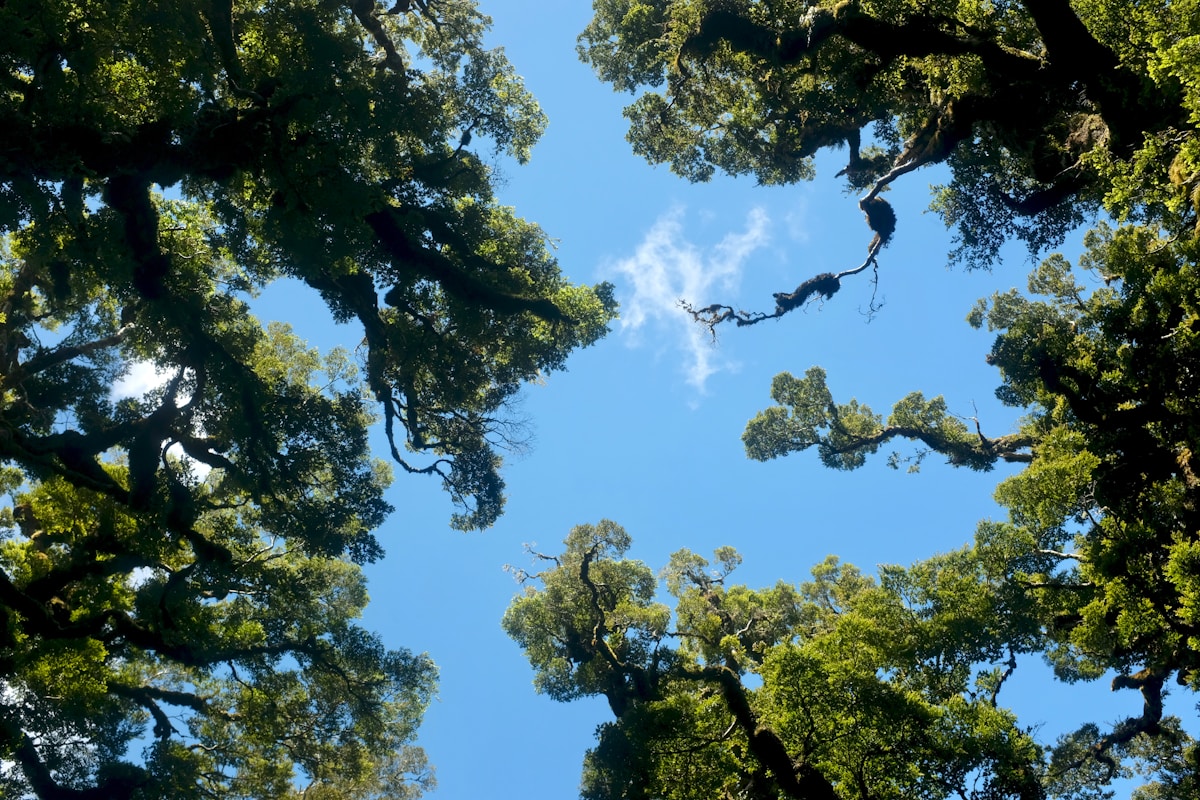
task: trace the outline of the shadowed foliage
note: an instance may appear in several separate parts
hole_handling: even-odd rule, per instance
[[[615,309],[609,286],[574,286],[563,277],[541,230],[494,201],[487,158],[502,153],[524,162],[545,124],[542,113],[500,51],[482,47],[487,20],[466,0],[399,3],[387,13],[369,0],[156,0],[149,2],[18,0],[0,6],[0,482],[11,500],[0,511],[0,796],[65,800],[88,798],[409,797],[432,783],[414,732],[435,685],[429,658],[390,648],[355,622],[367,600],[360,565],[383,555],[374,533],[392,509],[383,499],[391,468],[368,455],[367,426],[382,418],[394,461],[405,471],[438,475],[459,508],[451,523],[462,529],[490,526],[503,509],[498,447],[505,445],[505,405],[523,383],[562,366],[569,353],[602,337]],[[249,312],[259,290],[284,278],[319,295],[332,318],[360,331],[356,352],[316,353],[282,324],[264,325]],[[132,373],[157,373],[152,385],[114,389]]]
[[[626,110],[633,149],[654,163],[663,162],[689,180],[706,180],[716,171],[753,176],[762,184],[785,184],[813,177],[813,155],[829,148],[847,153],[843,176],[875,233],[863,262],[854,257],[838,279],[872,268],[894,230],[903,235],[903,226],[880,196],[892,182],[926,165],[946,164],[951,180],[935,192],[933,206],[956,232],[954,259],[973,267],[991,265],[1005,242],[1019,238],[1034,254],[1061,243],[1064,235],[1103,208],[1120,216],[1134,213],[1153,220],[1183,212],[1194,225],[1200,175],[1195,64],[1200,8],[1196,3],[1044,0],[1020,2],[865,0],[594,0],[595,17],[580,38],[579,52],[602,80],[638,96]],[[782,316],[815,295],[803,282],[770,312],[744,312],[720,303],[693,309],[696,318],[711,327],[728,321],[742,326]],[[819,295],[827,298],[841,286],[829,282]]]

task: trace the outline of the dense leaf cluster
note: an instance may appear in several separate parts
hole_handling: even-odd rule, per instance
[[[1050,773],[1045,750],[995,701],[1014,647],[1004,622],[989,621],[1000,600],[978,592],[979,565],[960,552],[908,569],[888,568],[879,583],[832,557],[814,569],[812,582],[753,591],[728,580],[741,558],[730,547],[717,550],[714,564],[686,550],[675,553],[660,578],[677,603],[674,613],[654,600],[655,575],[645,564],[623,558],[631,539],[620,527],[608,521],[574,528],[551,567],[527,578],[532,583],[509,609],[503,625],[528,653],[540,688],[561,700],[588,694],[606,696],[617,719],[600,727],[597,746],[585,758],[582,796],[588,798],[896,798],[926,797],[1027,798],[1040,796],[1039,782]]]
[[[0,511],[0,796],[49,798],[406,797],[431,783],[414,731],[434,689],[435,669],[427,657],[389,648],[355,623],[367,600],[360,565],[383,554],[374,532],[392,509],[382,498],[391,470],[368,455],[367,427],[382,417],[394,460],[406,471],[438,474],[460,508],[453,525],[486,528],[503,509],[503,483],[498,473],[506,403],[523,383],[562,366],[568,353],[601,337],[615,311],[609,287],[571,286],[561,273],[541,230],[493,201],[487,147],[523,162],[545,124],[540,110],[502,54],[481,45],[488,20],[467,0],[404,4],[389,15],[370,0],[165,0],[153,2],[15,0],[0,7],[0,483],[9,500]],[[283,325],[264,325],[250,313],[257,292],[284,277],[320,295],[332,317],[362,330],[358,351],[319,355]],[[155,372],[154,386],[118,389],[124,378]]]
[[[1088,781],[1070,770],[1092,770],[1101,784],[1121,771],[1113,752],[1138,754],[1157,749],[1170,774],[1146,790],[1148,796],[1188,796],[1168,785],[1195,786],[1195,746],[1165,721],[1162,701],[1172,681],[1193,691],[1200,687],[1197,540],[1200,482],[1196,475],[1200,286],[1195,239],[1163,240],[1144,228],[1102,226],[1087,235],[1082,262],[1100,288],[1088,291],[1062,256],[1050,257],[1029,277],[1029,297],[1013,290],[979,303],[967,320],[999,332],[988,358],[1002,372],[1001,400],[1030,411],[1016,433],[990,440],[949,413],[940,398],[927,404],[922,420],[910,418],[917,395],[901,400],[887,423],[858,403],[834,404],[817,367],[801,380],[786,374],[777,377],[773,394],[778,403],[748,423],[745,438],[748,454],[764,460],[816,446],[826,465],[853,469],[891,438],[917,441],[917,460],[936,452],[953,464],[988,469],[1000,458],[1028,465],[998,485],[996,499],[1009,511],[1006,521],[980,523],[975,545],[958,555],[979,570],[980,594],[1001,593],[1002,603],[984,613],[1007,618],[1013,651],[1042,653],[1064,681],[1091,680],[1116,673],[1112,688],[1138,690],[1144,711],[1107,731],[1090,724],[1061,746],[1055,757],[1063,773],[1049,786],[1078,791]],[[912,460],[895,453],[893,465]]]
[[[1055,245],[1103,204],[1120,214],[1195,211],[1200,172],[1195,71],[1199,11],[1193,2],[1009,2],[881,0],[596,0],[594,19],[580,38],[580,53],[604,81],[638,96],[626,110],[634,150],[692,180],[706,180],[716,171],[752,175],[766,185],[811,179],[814,154],[823,149],[847,149],[845,177],[883,245],[888,237],[871,218],[872,206],[891,182],[925,165],[945,163],[953,177],[935,195],[934,206],[957,232],[955,259],[974,266],[993,264],[1003,243],[1020,238],[1035,252]],[[744,313],[721,305],[696,310],[703,322],[749,324],[784,314],[801,304],[781,303],[773,313]],[[868,261],[839,275],[862,271],[880,251],[873,243]]]

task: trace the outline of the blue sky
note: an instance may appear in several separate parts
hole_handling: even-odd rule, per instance
[[[746,420],[766,405],[772,375],[822,365],[837,400],[854,396],[881,412],[911,390],[944,395],[953,413],[978,417],[989,435],[1011,432],[1016,416],[993,398],[999,375],[983,361],[992,337],[962,321],[976,298],[1023,284],[1030,265],[1019,249],[992,273],[946,269],[950,237],[936,217],[923,212],[939,173],[922,171],[903,178],[889,197],[900,216],[895,240],[880,258],[879,297],[886,305],[871,321],[862,313],[873,297],[867,274],[847,280],[836,298],[753,328],[725,331],[716,343],[676,308],[678,299],[770,310],[772,292],[791,289],[807,277],[860,264],[871,236],[855,203],[836,182],[837,154],[818,162],[818,181],[788,188],[763,188],[744,178],[693,186],[631,154],[621,112],[629,97],[615,94],[576,59],[574,41],[591,16],[586,2],[538,3],[513,0],[482,5],[496,19],[490,43],[503,47],[551,120],[528,166],[501,164],[500,198],[553,237],[563,270],[575,281],[616,283],[624,314],[606,340],[570,358],[568,370],[526,390],[513,410],[527,444],[506,459],[509,502],[501,522],[486,533],[460,534],[447,528],[451,505],[434,480],[399,475],[389,497],[398,510],[379,534],[389,555],[369,570],[372,601],[365,621],[392,645],[430,653],[441,668],[440,696],[428,713],[420,738],[438,772],[437,800],[522,797],[537,800],[577,797],[581,758],[609,711],[602,699],[561,705],[533,693],[529,665],[498,624],[517,587],[503,565],[531,566],[523,545],[554,553],[571,526],[608,517],[624,525],[634,538],[633,555],[657,568],[682,546],[706,555],[719,545],[734,545],[745,557],[736,578],[752,586],[805,580],[811,566],[832,552],[868,571],[882,563],[905,563],[970,542],[977,521],[997,513],[990,494],[1003,471],[978,475],[929,461],[917,476],[887,469],[882,456],[855,473],[832,473],[807,453],[764,464],[746,460],[739,437]],[[1141,711],[1133,692],[1114,705],[1106,685],[1070,688],[1066,705],[1045,683],[1046,670],[1032,662],[1020,669],[1007,698],[1049,735],[1090,719],[1107,722]],[[258,306],[262,318],[287,320],[316,347],[355,346],[355,330],[330,325],[318,298],[286,284],[269,290]]]

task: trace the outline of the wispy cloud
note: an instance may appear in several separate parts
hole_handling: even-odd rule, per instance
[[[684,229],[684,209],[676,208],[657,219],[631,257],[616,262],[612,269],[625,283],[631,293],[622,298],[622,330],[631,341],[638,342],[643,332],[648,331],[658,340],[669,342],[683,352],[687,382],[702,392],[710,375],[736,365],[719,357],[708,332],[679,307],[680,299],[693,303],[705,303],[720,299],[728,300],[737,288],[745,264],[752,253],[767,244],[770,222],[764,209],[756,208],[748,213],[743,231],[727,233],[716,245],[701,247],[689,240]]]

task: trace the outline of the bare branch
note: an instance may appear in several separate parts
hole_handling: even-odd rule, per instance
[[[1142,695],[1144,701],[1143,712],[1140,717],[1130,717],[1115,726],[1110,733],[1099,740],[1083,758],[1078,759],[1063,767],[1062,771],[1077,768],[1083,764],[1087,758],[1093,758],[1108,766],[1108,781],[1114,778],[1119,767],[1118,762],[1109,752],[1113,747],[1127,743],[1140,734],[1153,735],[1160,732],[1159,724],[1163,715],[1163,684],[1170,671],[1163,669],[1147,669],[1132,675],[1119,675],[1113,679],[1111,687],[1113,691],[1126,688],[1136,688]]]

